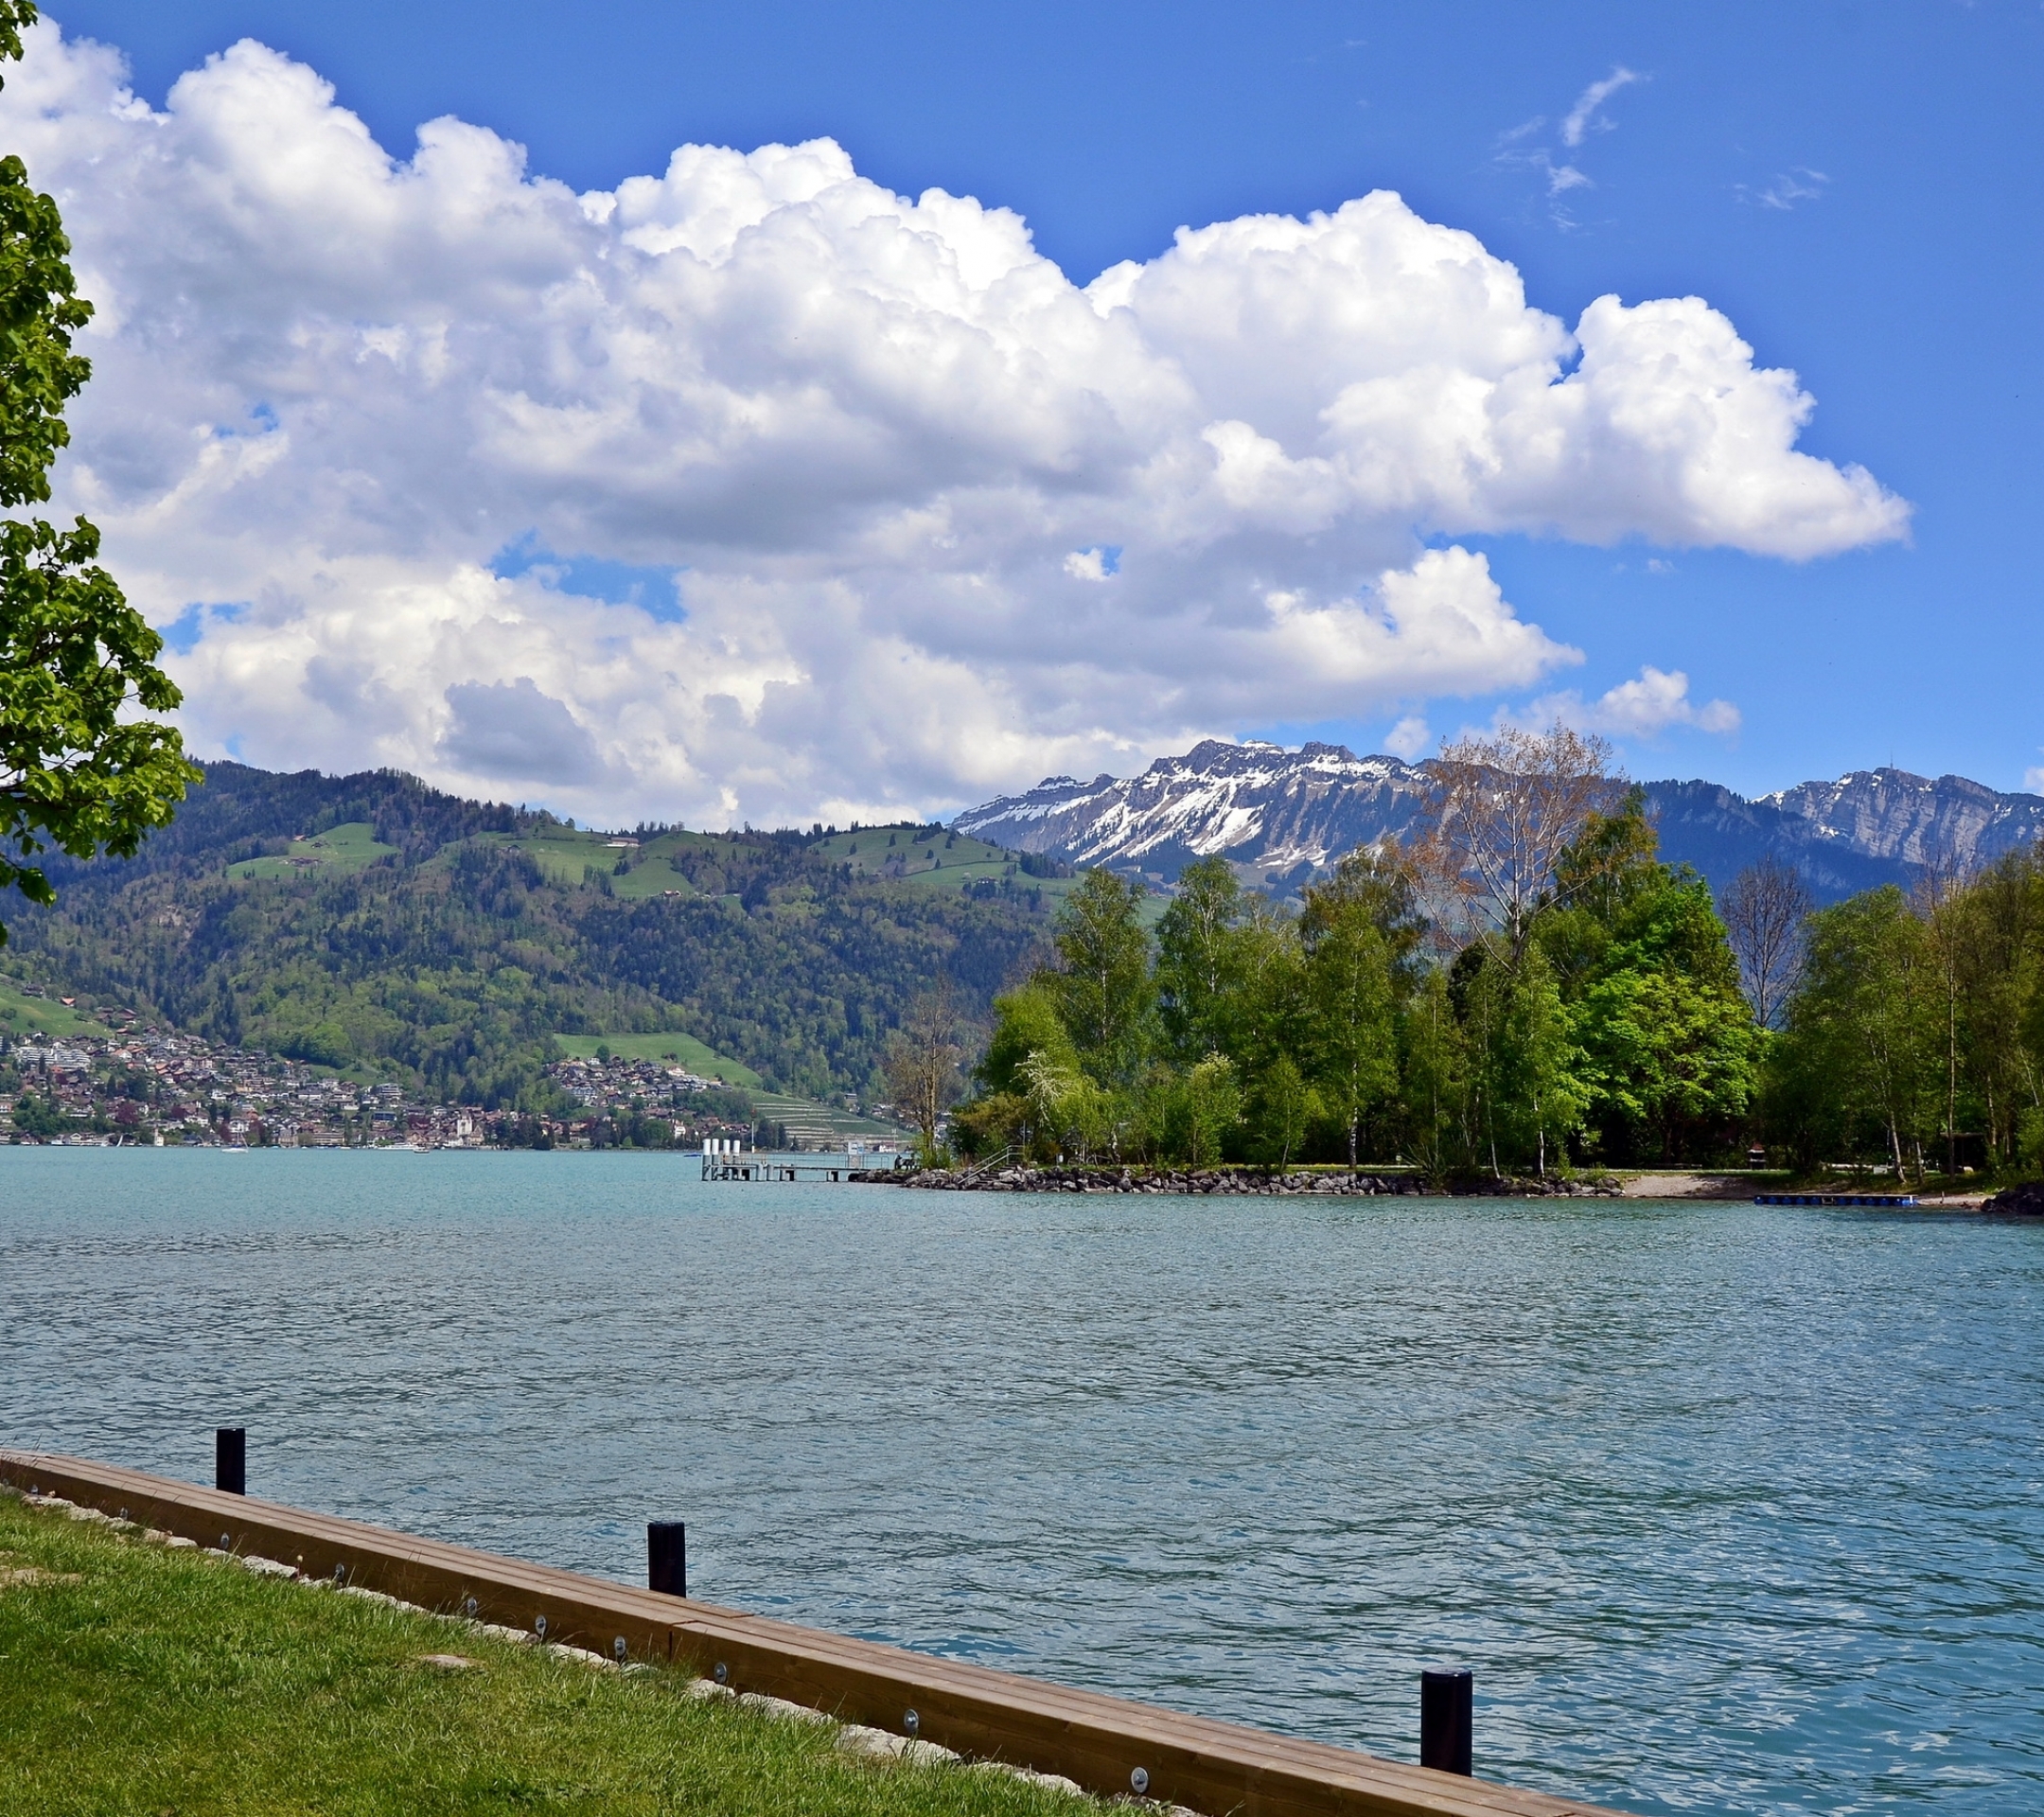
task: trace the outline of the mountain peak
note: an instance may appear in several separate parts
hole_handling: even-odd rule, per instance
[[[1291,883],[1359,846],[1408,831],[1425,809],[1429,768],[1381,753],[1360,758],[1345,746],[1313,740],[1295,751],[1271,742],[1205,739],[1180,755],[1159,757],[1134,778],[1050,779],[1023,795],[999,799],[957,816],[958,829],[1000,844],[1085,865],[1108,864],[1169,880],[1195,857],[1223,855],[1268,881]],[[1972,869],[2044,835],[2044,796],[2000,793],[1962,776],[1930,779],[1885,767],[1849,772],[1834,782],[1810,782],[1752,801],[1705,779],[1644,784],[1668,860],[1689,863],[1719,886],[1746,865],[1769,856],[1794,864],[1822,900],[1910,876],[1927,865]]]

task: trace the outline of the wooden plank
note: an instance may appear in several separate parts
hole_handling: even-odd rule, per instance
[[[1449,1774],[955,1661],[928,1656],[260,1500],[220,1492],[89,1460],[0,1449],[0,1482],[54,1495],[237,1554],[264,1556],[447,1614],[466,1614],[529,1632],[544,1616],[547,1637],[609,1654],[620,1637],[631,1655],[722,1675],[735,1690],[762,1692],[898,1734],[913,1708],[921,1738],[966,1755],[1060,1773],[1102,1795],[1127,1795],[1136,1768],[1148,1773],[1148,1795],[1224,1817],[1623,1817],[1586,1803]]]

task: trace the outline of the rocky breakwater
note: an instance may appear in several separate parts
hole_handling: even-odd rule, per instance
[[[2028,1182],[2009,1188],[1986,1199],[1982,1206],[1982,1212],[2044,1217],[2044,1182]]]
[[[1617,1195],[1616,1182],[1551,1179],[1487,1179],[1433,1185],[1415,1173],[1307,1170],[1281,1171],[1252,1168],[1175,1169],[1075,1165],[1035,1166],[1014,1163],[993,1168],[927,1168],[905,1172],[871,1171],[849,1174],[851,1180],[938,1191],[1028,1192],[1136,1193],[1240,1196],[1379,1196],[1449,1192],[1459,1195],[1515,1196]]]

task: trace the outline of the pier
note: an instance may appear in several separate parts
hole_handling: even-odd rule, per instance
[[[752,1150],[728,1138],[707,1138],[702,1146],[700,1177],[704,1181],[759,1183],[841,1183],[855,1175],[893,1172],[913,1159],[892,1150],[868,1154],[850,1149],[842,1154]]]

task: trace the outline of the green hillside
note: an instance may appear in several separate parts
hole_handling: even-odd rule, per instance
[[[53,996],[30,993],[9,979],[0,978],[0,1032],[15,1039],[39,1034],[58,1039],[107,1035],[110,1029],[79,1007],[68,1007]]]
[[[210,1037],[494,1107],[559,1108],[544,1067],[566,1052],[661,1056],[747,1088],[837,1105],[874,1101],[888,1036],[915,997],[947,976],[969,1014],[985,1015],[993,993],[1030,961],[1070,879],[1035,873],[1055,868],[920,825],[842,833],[720,833],[655,826],[610,833],[573,827],[548,814],[455,799],[397,772],[278,775],[223,762],[133,861],[50,862],[59,906],[6,905],[8,972],[50,997],[0,996],[0,1012],[34,1003],[48,1032],[64,1033],[46,1006],[57,993],[124,1007]]]
[[[601,1050],[618,1058],[673,1062],[700,1076],[749,1088],[760,1088],[764,1083],[753,1069],[715,1052],[689,1034],[670,1032],[652,1033],[582,1034],[557,1034],[555,1042],[567,1057],[595,1059]]]
[[[331,876],[349,874],[397,854],[397,848],[379,842],[370,822],[359,821],[334,826],[320,834],[295,837],[285,853],[254,857],[227,867],[226,875],[237,880],[274,880],[311,875]]]

